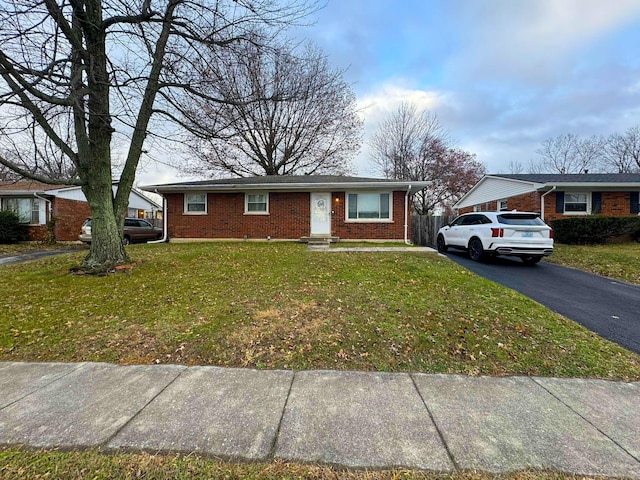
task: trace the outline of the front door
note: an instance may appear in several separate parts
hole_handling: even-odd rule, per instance
[[[329,236],[331,233],[331,193],[315,193],[311,192],[311,235],[325,235]]]

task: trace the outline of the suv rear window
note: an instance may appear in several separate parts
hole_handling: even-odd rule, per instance
[[[540,218],[540,217],[534,214],[524,214],[510,213],[508,214],[503,214],[497,215],[497,219],[499,223],[503,224],[512,225],[546,225]]]

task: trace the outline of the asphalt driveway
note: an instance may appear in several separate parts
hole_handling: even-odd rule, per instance
[[[626,283],[549,263],[543,261],[533,266],[524,265],[521,261],[500,257],[492,259],[485,263],[472,262],[465,252],[450,251],[447,255],[449,259],[463,266],[474,273],[519,292],[608,339],[640,355],[640,287]]]

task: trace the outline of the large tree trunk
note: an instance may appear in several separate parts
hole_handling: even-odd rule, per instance
[[[82,188],[89,203],[93,219],[92,224],[92,240],[89,253],[81,265],[82,269],[87,270],[109,271],[119,264],[127,262],[128,258],[125,252],[122,241],[123,219],[117,219],[113,206],[113,197],[110,172],[106,177],[103,175]]]
[[[114,198],[112,190],[111,155],[110,147],[113,130],[111,123],[110,107],[109,76],[107,66],[106,41],[106,32],[102,27],[102,8],[100,0],[88,0],[85,4],[85,15],[78,18],[86,39],[87,47],[91,60],[87,73],[88,96],[87,101],[88,118],[81,109],[76,114],[77,127],[88,120],[86,133],[84,127],[75,130],[78,147],[78,172],[81,178],[87,182],[82,186],[92,214],[92,238],[89,256],[84,259],[81,269],[99,272],[107,272],[128,260],[122,242],[125,208],[114,208]]]

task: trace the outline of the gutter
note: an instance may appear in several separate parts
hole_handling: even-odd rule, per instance
[[[541,196],[541,218],[544,222],[545,220],[545,211],[544,198],[549,194],[555,191],[557,187],[555,184],[552,188]]]
[[[405,203],[404,208],[405,212],[404,219],[404,243],[407,245],[411,245],[411,243],[408,239],[408,215],[409,217],[408,209],[409,197],[411,190],[412,186],[410,184],[405,195]]]
[[[168,238],[168,214],[167,203],[166,199],[163,195],[159,193],[157,189],[153,192],[161,196],[163,200],[162,199],[163,205],[162,204],[163,218],[163,235],[162,239],[146,242],[152,244],[159,243],[163,243],[167,242]]]

